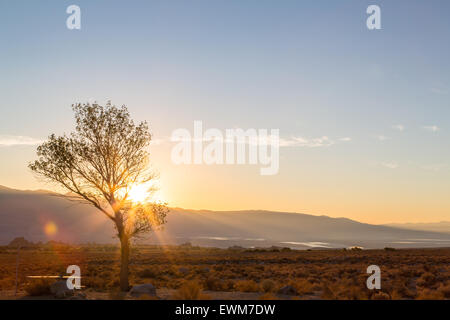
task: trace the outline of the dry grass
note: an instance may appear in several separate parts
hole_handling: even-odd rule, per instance
[[[130,284],[152,283],[157,289],[166,288],[177,291],[183,297],[198,297],[203,289],[214,292],[234,292],[275,293],[281,288],[288,285],[294,287],[301,299],[311,297],[326,299],[378,299],[382,298],[399,299],[450,299],[450,249],[346,250],[277,251],[269,250],[226,250],[213,248],[140,246],[133,249],[130,268]],[[29,290],[29,294],[46,292],[46,286],[34,283],[35,288],[29,288],[25,285],[31,281],[25,277],[31,275],[63,275],[68,265],[75,264],[80,266],[83,286],[90,290],[112,295],[118,288],[118,280],[120,252],[118,246],[56,246],[21,250],[19,270],[19,291]],[[14,290],[16,255],[16,250],[6,247],[0,247],[0,290]],[[366,288],[367,266],[372,264],[379,265],[381,269],[382,285],[381,291],[371,291]]]

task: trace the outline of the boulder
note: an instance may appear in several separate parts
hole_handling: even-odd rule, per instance
[[[143,295],[154,296],[156,296],[156,290],[154,286],[152,284],[148,283],[149,284],[136,285],[132,287],[130,291],[130,295],[133,297],[139,297]]]
[[[289,285],[283,287],[278,290],[278,294],[283,295],[287,295],[294,296],[298,295],[298,294],[297,290],[293,287]]]
[[[66,281],[57,281],[50,286],[50,290],[53,295],[58,299],[63,299],[70,296],[73,296],[73,290],[68,288],[67,285]]]

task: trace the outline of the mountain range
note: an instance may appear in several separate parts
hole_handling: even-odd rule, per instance
[[[179,208],[171,208],[167,218],[167,222],[161,230],[151,233],[149,237],[139,240],[144,243],[169,244],[180,244],[188,242],[193,245],[223,247],[237,246],[248,247],[267,247],[272,246],[289,247],[297,249],[316,248],[339,248],[355,246],[367,248],[395,247],[399,248],[422,247],[450,247],[450,229],[447,224],[425,225],[423,231],[416,225],[375,225],[359,222],[345,218],[335,218],[307,214],[258,210],[232,211],[191,210]],[[32,242],[53,240],[71,243],[117,243],[112,223],[101,213],[89,206],[72,202],[57,194],[45,190],[31,191],[16,190],[0,186],[0,244],[6,244],[16,237],[24,237]]]
[[[442,222],[432,223],[396,223],[386,224],[386,226],[411,230],[415,230],[430,231],[435,232],[446,233],[450,234],[450,221],[440,221]]]

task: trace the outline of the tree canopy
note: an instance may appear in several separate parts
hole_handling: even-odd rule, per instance
[[[132,203],[129,197],[130,189],[137,185],[148,184],[154,181],[157,176],[149,168],[149,154],[148,149],[151,139],[151,134],[146,121],[135,124],[125,106],[117,107],[109,103],[105,105],[89,104],[76,104],[72,106],[75,116],[76,125],[75,130],[69,135],[57,136],[53,134],[42,144],[37,149],[38,160],[29,164],[30,168],[40,176],[52,182],[56,182],[72,194],[74,199],[93,205],[115,223],[119,237],[134,237],[164,223],[167,209],[164,203]],[[155,191],[150,185],[148,191],[149,195]]]

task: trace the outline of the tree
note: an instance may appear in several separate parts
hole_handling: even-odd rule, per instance
[[[165,223],[165,218],[167,211],[166,204],[155,202],[133,203],[129,197],[130,190],[134,187],[142,185],[150,186],[147,193],[150,198],[155,190],[151,185],[157,176],[149,170],[149,154],[147,149],[151,140],[151,136],[147,123],[142,122],[135,126],[126,107],[115,107],[109,102],[104,106],[93,104],[76,104],[72,106],[75,115],[76,125],[75,131],[68,136],[60,136],[50,135],[47,141],[38,146],[37,151],[38,160],[29,164],[30,169],[46,180],[58,184],[68,191],[71,199],[92,205],[114,223],[121,246],[120,290],[125,291],[129,289],[128,276],[129,272],[130,242],[133,237],[138,237]]]

